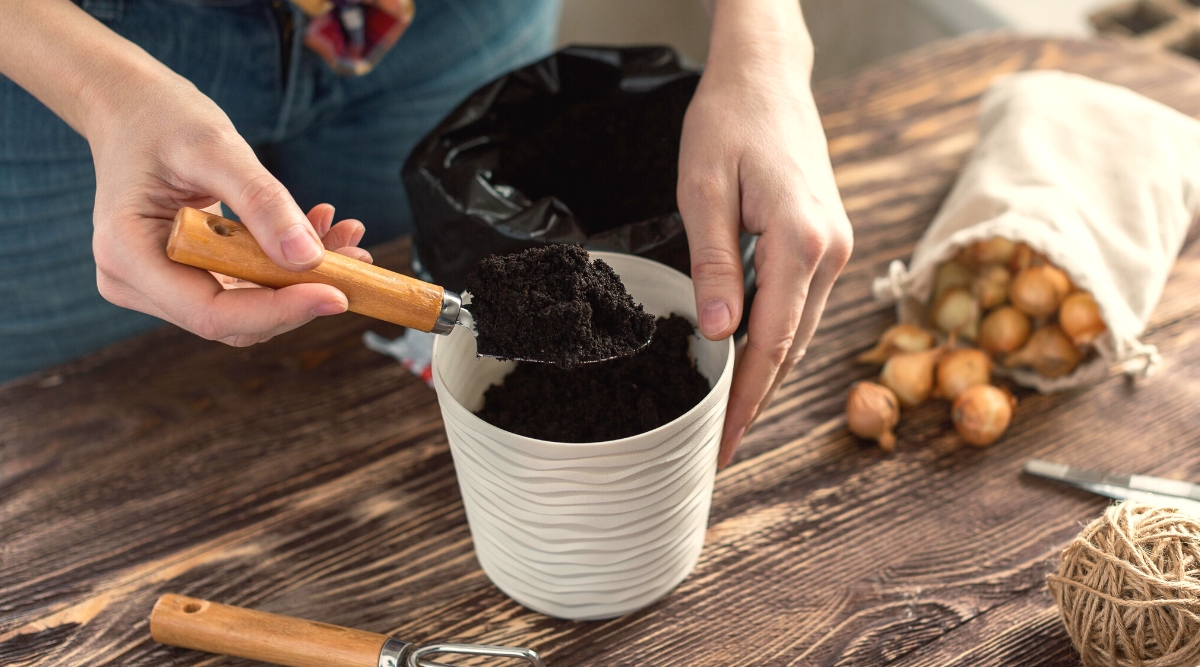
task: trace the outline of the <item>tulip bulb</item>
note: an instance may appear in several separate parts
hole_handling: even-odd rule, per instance
[[[1008,301],[1008,291],[1012,275],[1009,270],[1000,264],[990,264],[983,267],[973,281],[971,287],[972,293],[984,311],[988,311]]]
[[[895,437],[893,430],[898,422],[900,409],[897,397],[892,390],[873,382],[864,381],[853,384],[847,398],[846,410],[847,424],[850,431],[857,436],[877,441],[881,448],[891,453],[895,448]]]
[[[956,333],[963,338],[972,341],[977,338],[980,319],[980,308],[978,303],[966,288],[955,288],[946,292],[936,304],[931,313],[931,321],[936,328],[948,334]]]
[[[1033,265],[1034,253],[1031,247],[1023,243],[1018,243],[1008,263],[1008,267],[1014,275],[1023,271]]]
[[[995,263],[1007,264],[1011,261],[1017,250],[1017,244],[1003,237],[993,237],[993,238],[977,242],[965,248],[961,256],[963,262],[971,266],[982,266]]]
[[[1076,346],[1090,345],[1097,337],[1105,332],[1107,327],[1099,312],[1098,306],[1090,293],[1084,292],[1073,292],[1065,298],[1059,310],[1059,325]]]
[[[1029,338],[1031,327],[1030,320],[1022,313],[1012,306],[1005,306],[995,310],[987,315],[981,323],[978,344],[985,352],[994,355],[1009,354],[1021,348]]]
[[[933,347],[935,341],[933,334],[917,326],[909,324],[898,324],[887,329],[873,349],[858,356],[858,361],[865,363],[883,364],[889,357],[898,352],[911,352],[927,350]]]
[[[976,385],[987,384],[990,380],[992,362],[986,353],[978,349],[965,348],[946,352],[936,366],[936,396],[953,401],[967,389]]]
[[[1021,367],[1029,368],[1047,378],[1055,378],[1065,376],[1073,372],[1082,360],[1083,354],[1058,325],[1051,324],[1034,331],[1023,348],[1007,356],[1003,364],[1008,368]]]
[[[957,288],[969,288],[974,278],[974,274],[968,267],[957,261],[949,261],[939,266],[935,278],[933,300],[934,304],[949,290]]]
[[[1025,314],[1035,318],[1044,318],[1056,313],[1063,300],[1070,291],[1071,284],[1067,275],[1055,267],[1047,265],[1029,267],[1016,275],[1009,286],[1009,298],[1013,305]]]
[[[954,425],[960,435],[968,444],[978,447],[987,447],[1001,437],[1010,424],[1017,400],[1006,390],[985,384],[973,386],[962,392],[952,405],[951,414]]]
[[[934,368],[943,351],[941,347],[930,350],[893,354],[884,365],[880,375],[880,384],[892,390],[903,407],[915,407],[926,401],[932,393],[934,384]]]

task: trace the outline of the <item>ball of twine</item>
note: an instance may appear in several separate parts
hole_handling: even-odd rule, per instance
[[[1086,667],[1193,667],[1200,663],[1200,519],[1172,509],[1125,501],[1109,508],[1103,515],[1088,525],[1064,552],[1058,572],[1048,576],[1048,583],[1068,632]]]

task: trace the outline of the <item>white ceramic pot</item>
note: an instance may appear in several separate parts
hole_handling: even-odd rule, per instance
[[[732,379],[734,357],[732,340],[713,342],[694,335],[691,347],[699,371],[714,386],[704,400],[684,415],[655,430],[624,439],[593,443],[561,443],[538,440],[510,433],[486,423],[472,412],[482,407],[484,391],[511,371],[514,364],[475,356],[474,338],[459,326],[450,336],[437,338],[433,352],[433,377],[479,562],[493,583],[513,599],[532,610],[556,617],[580,620],[611,618],[636,611],[665,596],[691,572],[703,546],[721,432]],[[665,265],[624,254],[593,252],[614,268],[635,300],[657,317],[676,313],[696,322],[692,280]]]

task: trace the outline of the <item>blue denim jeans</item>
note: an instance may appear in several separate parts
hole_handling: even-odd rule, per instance
[[[78,0],[84,9],[194,83],[229,115],[235,126],[305,210],[322,201],[336,206],[338,219],[352,217],[364,221],[367,245],[405,234],[412,228],[407,201],[398,173],[414,144],[472,90],[506,71],[550,53],[558,14],[558,0],[418,0],[414,22],[372,73],[356,78],[339,77],[302,44],[303,15],[284,3],[265,0]],[[98,295],[91,244],[95,177],[88,143],[22,88],[0,75],[0,382],[74,357],[161,324],[160,320],[108,304]],[[291,19],[295,35],[287,52],[281,26]]]

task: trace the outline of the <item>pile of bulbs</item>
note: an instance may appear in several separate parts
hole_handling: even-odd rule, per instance
[[[853,434],[877,441],[886,452],[895,450],[894,430],[902,408],[915,408],[933,397],[951,401],[951,416],[957,432],[969,444],[984,448],[1001,437],[1010,424],[1016,400],[1008,390],[991,385],[992,370],[997,362],[1007,368],[1027,368],[1049,379],[1069,375],[1092,351],[1092,344],[1107,328],[1091,295],[1076,288],[1066,274],[1026,245],[997,237],[971,245],[938,268],[927,321],[930,328],[948,336],[948,341],[938,346],[934,332],[916,325],[900,324],[887,329],[875,348],[861,355],[858,361],[883,365],[878,382],[861,381],[852,387],[847,401],[847,423]],[[977,347],[958,347],[960,341]]]

